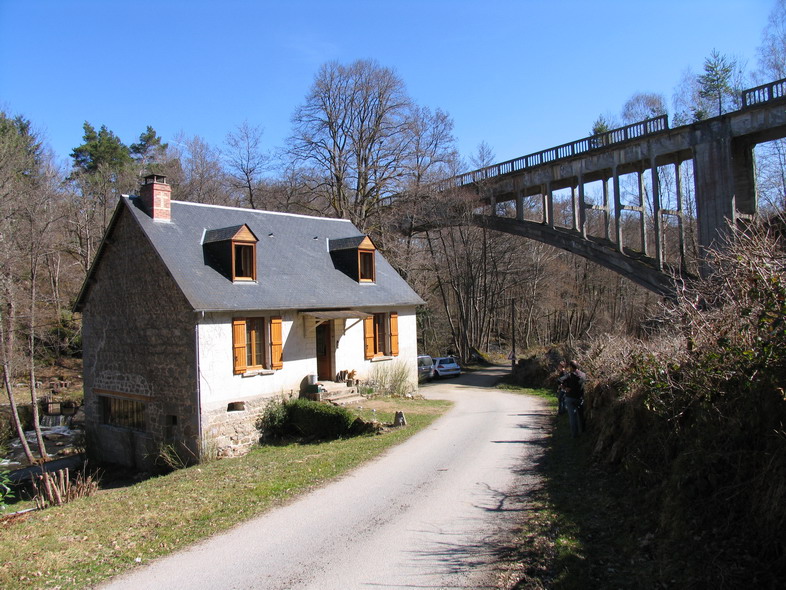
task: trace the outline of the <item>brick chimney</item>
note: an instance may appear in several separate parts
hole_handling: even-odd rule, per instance
[[[169,222],[171,219],[171,208],[170,204],[171,196],[171,187],[166,183],[166,176],[151,174],[146,176],[140,189],[140,196],[143,204],[148,214],[156,221]]]

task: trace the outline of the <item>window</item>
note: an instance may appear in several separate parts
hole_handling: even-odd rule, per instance
[[[398,316],[397,312],[391,312],[389,313],[376,313],[364,319],[365,358],[370,359],[383,356],[398,356],[399,352],[398,333]]]
[[[233,252],[233,280],[248,280],[252,281],[256,280],[256,267],[255,244],[232,242]]]
[[[99,396],[101,408],[102,423],[113,426],[140,431],[145,431],[145,413],[146,405],[144,402],[132,399],[103,396]]]
[[[239,374],[266,369],[271,369],[275,370],[283,368],[283,356],[282,319],[278,317],[272,317],[268,319],[261,317],[250,317],[248,318],[235,318],[232,323],[233,345],[233,368],[234,374]]]
[[[358,250],[359,262],[359,282],[375,282],[375,254],[374,250]]]

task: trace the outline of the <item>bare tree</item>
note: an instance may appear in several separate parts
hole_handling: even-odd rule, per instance
[[[624,105],[622,111],[622,119],[625,124],[629,124],[651,118],[657,117],[667,113],[666,100],[663,95],[655,93],[635,93]]]
[[[175,140],[174,156],[180,164],[179,176],[173,184],[173,192],[178,200],[190,201],[208,204],[227,205],[238,205],[227,193],[224,171],[218,150],[211,146],[202,138],[198,136],[188,137],[180,133]]]
[[[786,211],[786,140],[778,139],[756,147],[757,185],[762,203],[770,211]],[[769,16],[768,23],[763,33],[761,44],[758,49],[758,70],[755,78],[760,83],[786,78],[786,0],[777,0]]]
[[[269,168],[270,156],[262,149],[262,139],[263,131],[261,127],[250,125],[246,120],[227,136],[225,142],[224,159],[227,169],[227,181],[233,190],[243,194],[242,203],[253,209],[258,209],[262,182],[262,174]]]
[[[312,181],[311,189],[324,194],[336,216],[351,220],[363,233],[372,230],[372,221],[384,198],[399,191],[411,142],[411,103],[401,79],[390,69],[368,60],[359,60],[347,66],[331,61],[321,67],[304,104],[297,109],[293,117],[294,130],[289,142],[290,153],[297,166],[304,165],[319,171],[320,176]]]

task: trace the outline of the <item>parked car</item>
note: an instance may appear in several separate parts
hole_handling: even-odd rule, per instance
[[[431,356],[427,355],[420,355],[417,357],[418,373],[418,377],[419,381],[424,381],[431,380],[434,375],[434,362]]]
[[[437,378],[456,375],[460,375],[461,371],[460,367],[454,357],[439,357],[434,360],[434,378]]]

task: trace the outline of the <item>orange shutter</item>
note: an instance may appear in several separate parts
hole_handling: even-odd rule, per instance
[[[283,342],[282,319],[281,317],[270,317],[270,324],[271,358],[271,364],[273,370],[283,369]]]
[[[398,356],[399,352],[399,343],[398,320],[398,316],[397,312],[390,312],[390,354],[393,356]]]
[[[372,359],[375,355],[375,348],[374,344],[375,340],[374,319],[373,315],[368,317],[364,318],[364,329],[365,351],[365,359]]]
[[[246,323],[244,319],[233,319],[232,324],[233,352],[233,364],[234,374],[241,374],[245,372],[247,367],[246,358]]]

